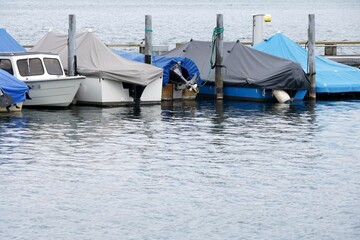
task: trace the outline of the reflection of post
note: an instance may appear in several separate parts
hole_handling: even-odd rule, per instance
[[[216,117],[214,119],[216,123],[217,124],[221,124],[224,120],[224,106],[223,101],[216,101],[215,104],[215,109]]]
[[[316,99],[316,80],[315,73],[316,75],[315,62],[315,15],[313,14],[309,14],[309,18],[308,37],[308,69],[309,79],[311,84],[311,88],[309,93],[309,97],[311,101]]]
[[[151,60],[152,44],[152,19],[151,15],[146,15],[145,18],[145,60],[144,58],[145,63],[150,64],[151,64]]]
[[[309,122],[314,123],[316,122],[316,101],[309,101],[308,104],[306,104],[308,112],[309,112]]]
[[[223,70],[222,72],[223,65],[222,67],[223,61],[223,15],[221,14],[217,14],[217,26],[215,30],[216,38],[215,44],[216,49],[215,68],[215,79],[216,95],[216,99],[218,100],[222,100],[223,98]]]
[[[68,75],[70,76],[74,76],[75,74],[75,58],[76,38],[76,22],[75,15],[69,15],[69,21],[68,40]]]

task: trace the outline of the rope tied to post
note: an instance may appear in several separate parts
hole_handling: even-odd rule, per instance
[[[306,73],[306,74],[308,77],[316,75],[316,72],[312,73]]]
[[[215,34],[217,36],[224,32],[224,28],[222,27],[215,27],[213,30],[213,38]]]
[[[208,80],[209,80],[211,72],[211,70],[215,68],[216,67],[226,67],[222,65],[215,65],[213,61],[214,52],[215,46],[216,37],[223,33],[224,31],[224,27],[215,27],[213,30],[212,39],[211,50],[210,61],[210,65],[207,78],[205,82],[201,85],[205,85]]]
[[[216,37],[223,33],[224,32],[224,28],[223,27],[219,28],[220,27],[216,27],[213,29],[212,42],[211,50],[210,65],[210,66],[212,70],[215,66],[213,62],[213,58],[215,46]]]

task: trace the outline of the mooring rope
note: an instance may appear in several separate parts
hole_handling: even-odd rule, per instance
[[[213,30],[212,39],[211,52],[210,61],[210,65],[207,78],[206,78],[204,83],[201,85],[204,86],[209,80],[211,74],[211,70],[214,68],[213,59],[214,51],[215,47],[215,43],[216,37],[223,33],[224,32],[224,28],[223,27],[219,28],[220,27],[215,27]]]

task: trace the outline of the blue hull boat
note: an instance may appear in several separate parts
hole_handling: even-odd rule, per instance
[[[269,89],[249,88],[240,87],[232,86],[223,86],[223,95],[228,99],[247,101],[264,102],[279,102],[279,101],[274,94],[273,90]],[[198,95],[199,97],[208,98],[213,98],[216,92],[216,88],[213,84],[211,85],[207,84],[200,87]],[[285,92],[290,96],[288,100],[293,101],[303,101],[308,91],[309,90],[303,89],[304,90],[300,90],[290,91]]]
[[[235,42],[224,42],[223,71],[224,84],[223,91],[223,97],[226,99],[234,99],[263,102],[268,101],[286,102],[304,100],[307,91],[310,87],[309,79],[299,64],[289,60],[273,56],[242,45],[239,41]],[[198,41],[191,41],[164,54],[167,57],[173,57],[180,56],[188,58],[195,62],[199,69],[202,82],[199,90],[198,97],[215,97],[215,77],[213,61],[212,42]]]

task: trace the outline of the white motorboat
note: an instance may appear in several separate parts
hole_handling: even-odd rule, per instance
[[[160,103],[161,101],[162,79],[163,73],[162,69],[147,64],[130,61],[119,56],[114,53],[91,32],[77,33],[76,40],[76,72],[87,77],[81,83],[80,88],[76,96],[77,104],[106,106],[127,105],[135,103],[147,104]],[[45,51],[55,53],[59,55],[66,68],[68,59],[68,35],[59,33],[49,32],[29,51]]]
[[[0,68],[15,76],[18,79],[26,83],[30,90],[30,99],[26,100],[23,105],[25,106],[42,107],[68,107],[72,102],[80,86],[81,81],[86,78],[83,76],[66,76],[59,55],[50,53],[20,52],[22,53],[0,53]]]
[[[144,87],[126,83],[126,82],[117,81],[100,77],[91,77],[87,76],[85,80],[82,82],[78,92],[76,95],[76,100],[77,104],[105,106],[113,106],[130,105],[134,104],[136,100],[141,102],[143,104],[149,104],[158,103],[161,101],[161,97],[162,79],[160,78],[150,83]]]

